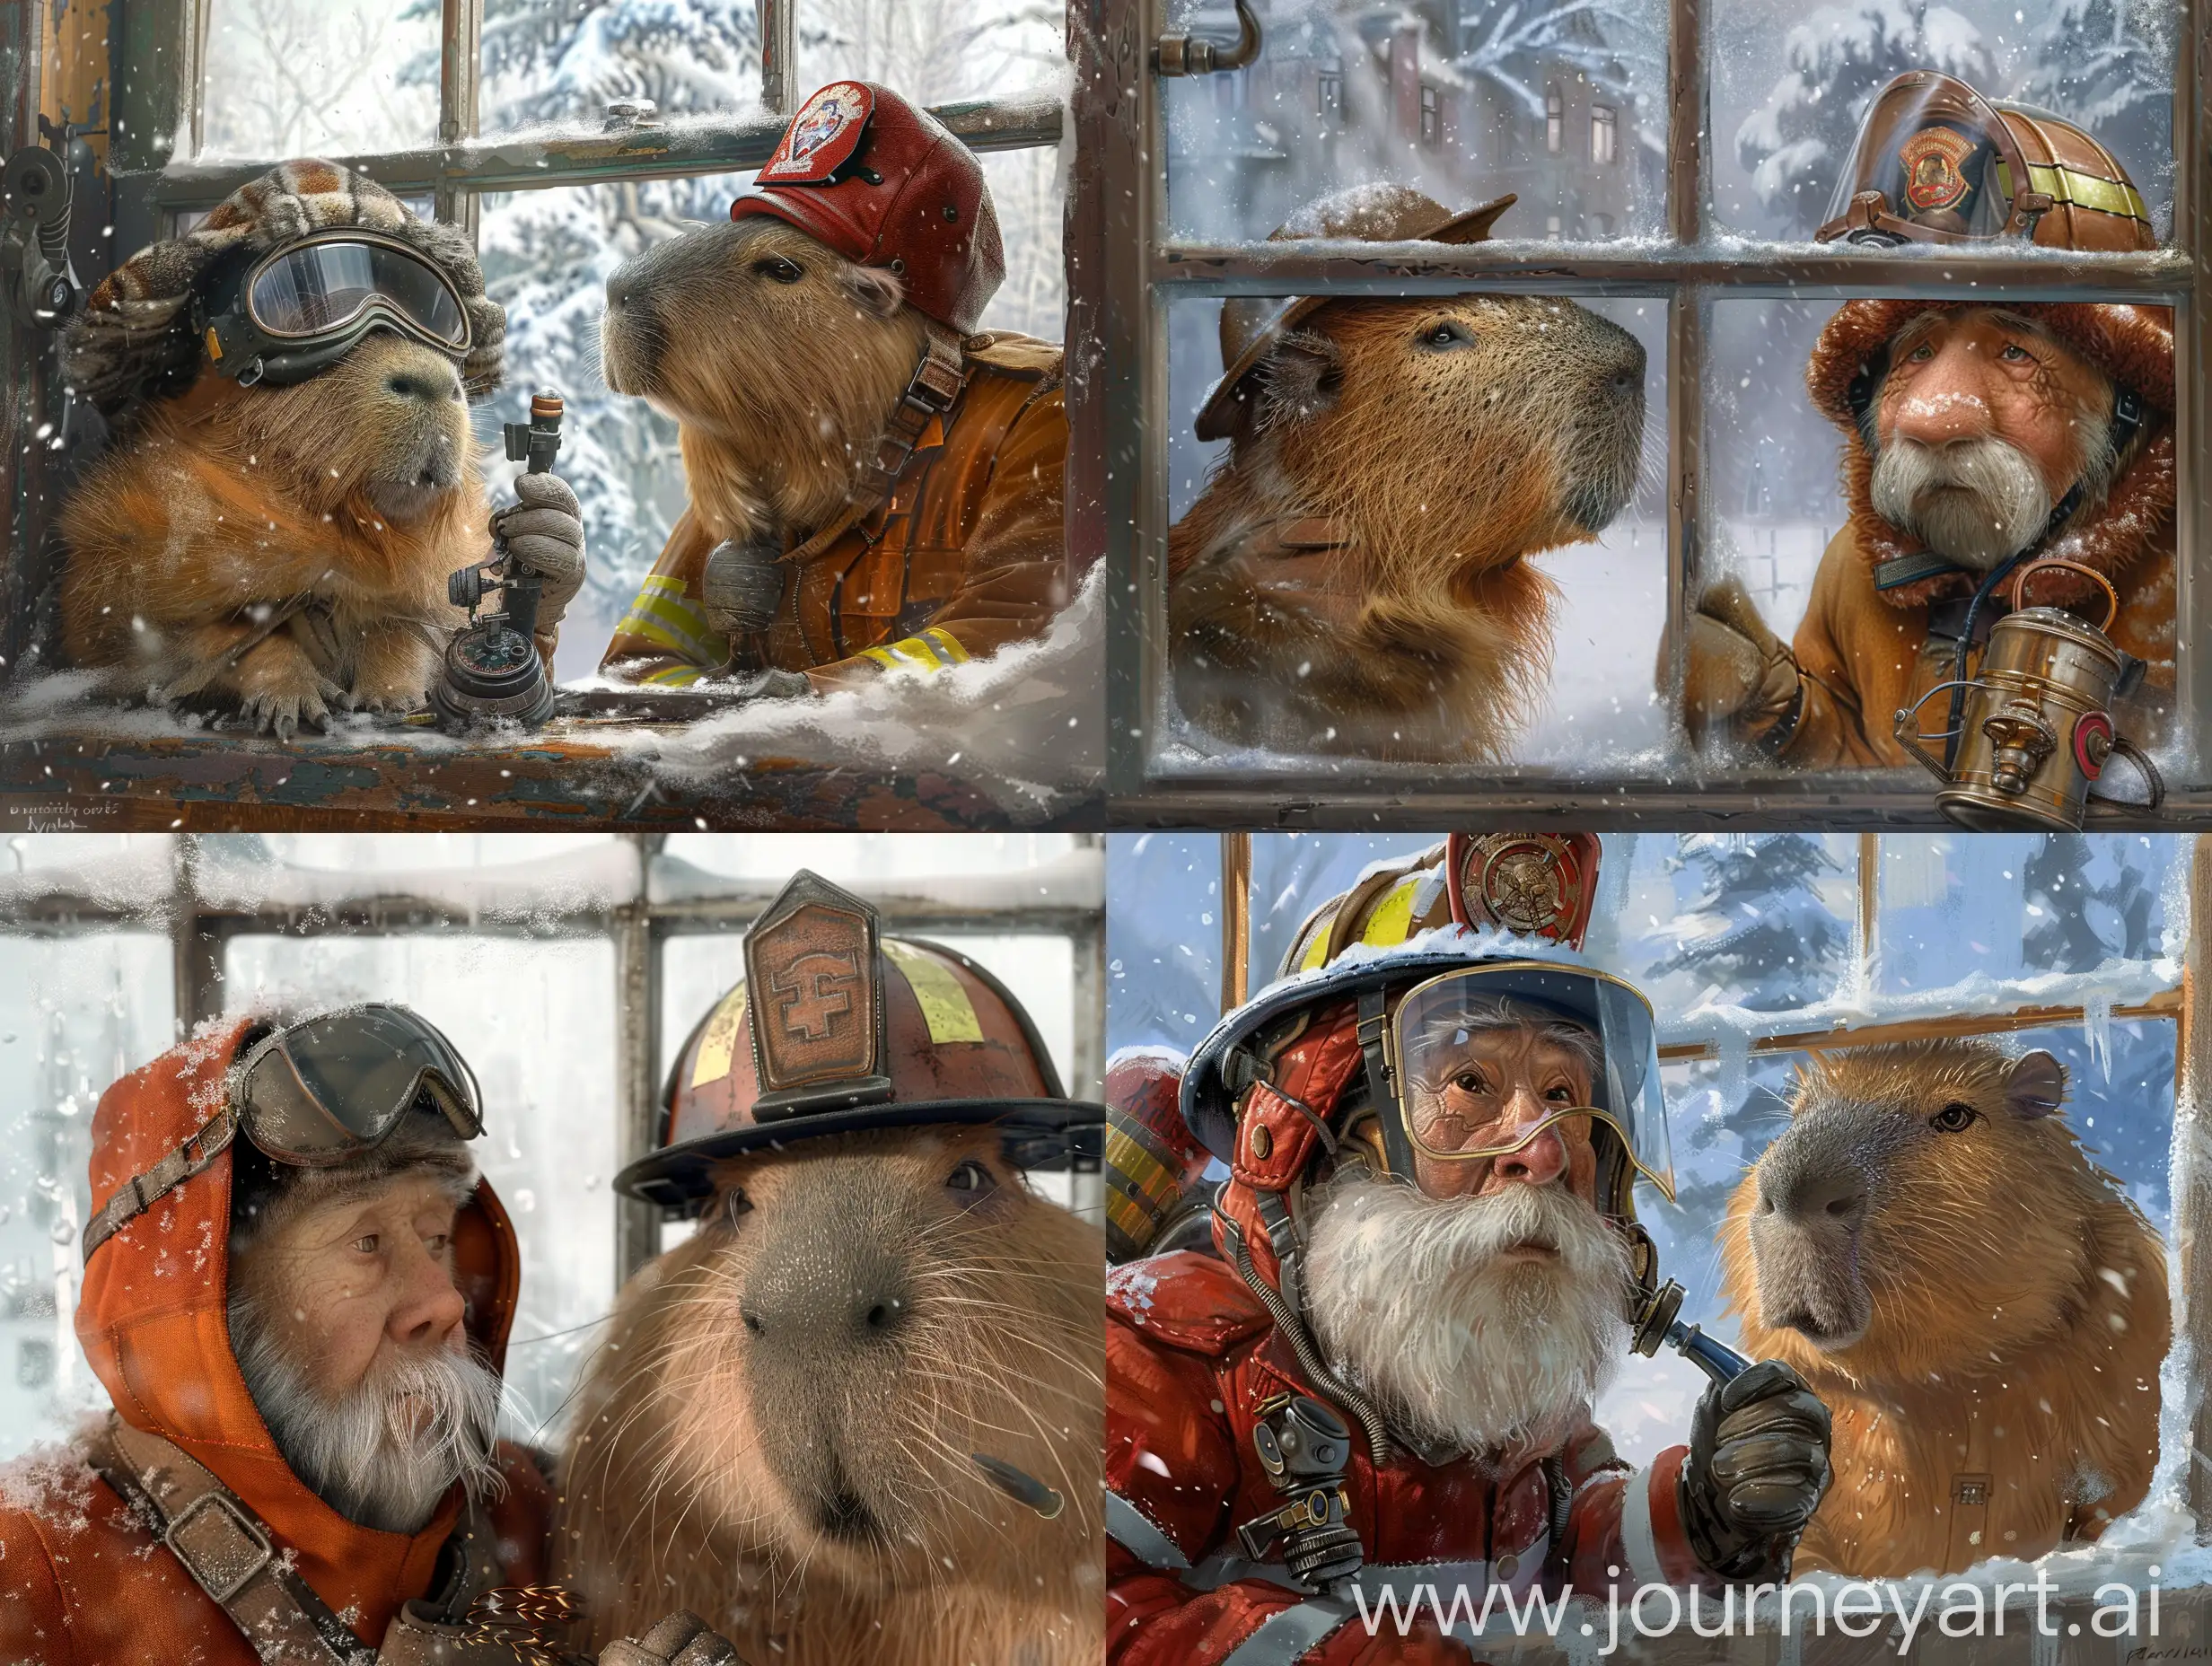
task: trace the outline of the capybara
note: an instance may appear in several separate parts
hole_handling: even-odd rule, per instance
[[[1550,548],[1593,540],[1628,501],[1638,474],[1645,415],[1645,349],[1628,332],[1566,299],[1476,294],[1430,299],[1332,301],[1281,339],[1260,364],[1251,407],[1208,487],[1171,532],[1169,616],[1177,704],[1198,727],[1236,743],[1383,758],[1487,760],[1502,757],[1548,678],[1556,586],[1526,558]]]
[[[462,618],[446,601],[447,574],[485,557],[487,505],[476,472],[461,373],[447,355],[396,334],[375,333],[332,367],[292,386],[241,386],[207,365],[182,395],[151,402],[73,494],[60,517],[68,555],[60,593],[64,648],[76,666],[104,669],[111,692],[239,710],[283,735],[324,719],[332,706],[400,710],[420,706],[437,669],[443,637]]]
[[[996,1128],[944,1127],[832,1136],[725,1162],[698,1232],[643,1269],[624,1293],[606,1342],[587,1370],[564,1461],[558,1573],[586,1595],[597,1647],[686,1608],[724,1632],[748,1660],[789,1666],[1095,1665],[1104,1653],[1102,1515],[1102,1233],[1031,1191],[1002,1157]],[[1049,1521],[986,1480],[973,1453],[1001,1460],[1061,1495],[1065,1505]]]
[[[890,268],[855,263],[782,220],[758,215],[727,224],[697,228],[646,250],[610,279],[601,343],[608,386],[645,399],[675,420],[693,509],[711,538],[743,542],[771,530],[806,532],[827,524],[863,491],[863,473],[917,364],[927,327]]]
[[[2145,1497],[2156,1457],[2160,1371],[2172,1328],[2161,1240],[2112,1178],[2088,1161],[2062,1114],[2066,1072],[2046,1051],[2011,1057],[1989,1041],[1952,1039],[1853,1048],[1815,1056],[1795,1083],[1791,1127],[1765,1151],[1735,1192],[1722,1231],[1725,1289],[1750,1353],[1795,1365],[1834,1413],[1833,1483],[1800,1546],[1797,1565],[1872,1578],[1958,1570],[1993,1555],[2032,1560],[2062,1542],[2092,1539]]]

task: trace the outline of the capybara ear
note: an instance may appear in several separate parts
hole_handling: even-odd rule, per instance
[[[1258,368],[1254,426],[1260,434],[1277,426],[1312,420],[1335,404],[1342,385],[1342,355],[1334,339],[1315,330],[1298,330],[1283,337]]]
[[[2006,1094],[2007,1108],[2015,1115],[2031,1119],[2058,1113],[2064,1100],[2067,1080],[2065,1067],[2049,1052],[2038,1048],[2014,1061],[2006,1080]]]
[[[883,320],[896,316],[904,302],[903,285],[899,276],[888,268],[845,263],[838,273],[842,286],[865,314]]]

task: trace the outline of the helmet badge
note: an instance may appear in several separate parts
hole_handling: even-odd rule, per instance
[[[811,1109],[874,1102],[891,1097],[891,1085],[884,1069],[884,1005],[877,915],[868,904],[803,869],[792,880],[746,934],[744,948],[751,1032],[761,1092],[753,1114],[762,1121]]]
[[[1900,147],[1900,154],[1906,169],[1906,196],[1915,210],[1932,212],[1954,208],[1968,195],[1972,187],[1962,169],[1977,146],[1973,139],[1945,127],[1929,127],[1917,133]]]
[[[856,82],[837,82],[818,90],[794,118],[777,151],[757,176],[758,182],[790,184],[827,183],[855,156],[874,105],[871,89]]]

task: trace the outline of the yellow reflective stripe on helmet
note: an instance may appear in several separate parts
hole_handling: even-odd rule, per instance
[[[916,996],[933,1044],[982,1042],[984,1037],[970,997],[951,969],[931,956],[903,943],[887,939],[881,943],[885,957],[900,970]]]
[[[747,985],[742,980],[721,999],[704,1026],[689,1085],[694,1089],[724,1078],[731,1073],[738,1032],[747,1007]]]
[[[1416,893],[1423,875],[1418,872],[1401,880],[1391,888],[1374,911],[1360,940],[1369,946],[1389,947],[1402,943],[1409,934]]]
[[[686,596],[681,581],[667,574],[649,574],[617,628],[617,634],[637,636],[699,664],[717,664],[729,656],[726,640],[716,632],[702,609]]]
[[[1105,1211],[1109,1223],[1133,1243],[1142,1245],[1149,1244],[1160,1223],[1160,1219],[1148,1212],[1145,1206],[1126,1194],[1110,1189],[1106,1197]]]
[[[1299,966],[1301,972],[1317,969],[1325,964],[1327,947],[1333,925],[1334,915],[1332,910],[1330,915],[1316,920],[1312,934]]]
[[[638,679],[638,682],[670,687],[688,687],[699,681],[706,674],[705,667],[687,664],[664,668]]]
[[[887,669],[907,668],[932,671],[966,662],[971,657],[950,632],[940,627],[931,627],[921,634],[889,644],[863,650],[859,657],[866,658]]]
[[[2131,185],[2061,167],[2050,167],[2031,162],[2027,164],[2031,189],[2050,196],[2056,203],[2074,205],[2109,214],[2148,222],[2149,216],[2145,201]]]

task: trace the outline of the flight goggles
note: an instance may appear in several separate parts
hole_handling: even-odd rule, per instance
[[[203,342],[218,371],[248,387],[262,381],[279,385],[303,381],[336,363],[368,335],[380,329],[391,330],[461,359],[472,345],[472,331],[461,297],[449,277],[418,250],[399,240],[350,228],[321,233],[272,251],[215,288],[201,319]]]

